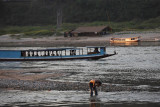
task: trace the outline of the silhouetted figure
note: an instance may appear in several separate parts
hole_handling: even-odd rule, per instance
[[[93,96],[93,92],[94,90],[96,97],[98,94],[98,90],[97,92],[96,85],[98,87],[102,85],[102,82],[99,80],[90,80],[89,84],[90,92],[90,96]]]

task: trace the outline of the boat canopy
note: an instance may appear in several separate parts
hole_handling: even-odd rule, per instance
[[[1,51],[57,51],[70,50],[82,50],[79,48],[48,48],[46,49],[34,49],[20,50],[0,50]]]

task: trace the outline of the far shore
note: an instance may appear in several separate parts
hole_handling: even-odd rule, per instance
[[[140,36],[142,42],[155,42],[160,41],[160,32],[131,32],[127,31],[129,32],[120,32],[107,35],[99,36],[92,36],[72,37],[54,36],[49,36],[42,38],[22,38],[14,37],[9,34],[0,36],[0,47],[26,47],[24,46],[31,47],[45,47],[49,46],[52,47],[69,46],[105,46],[109,44],[110,38],[115,37],[119,38],[136,37]]]

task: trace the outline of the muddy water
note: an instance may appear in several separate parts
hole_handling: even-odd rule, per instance
[[[115,85],[125,87],[129,87],[136,90],[125,89],[127,90],[117,91],[112,89],[108,92],[103,91],[103,92],[99,91],[99,96],[90,98],[88,91],[79,91],[75,90],[71,91],[26,91],[12,90],[8,91],[4,90],[0,90],[0,102],[1,106],[25,106],[81,106],[86,107],[90,106],[90,107],[94,106],[98,107],[113,106],[117,107],[120,106],[131,106],[129,107],[136,106],[142,107],[149,106],[160,106],[160,62],[160,46],[158,45],[146,44],[148,45],[124,46],[107,46],[107,52],[112,54],[115,49],[118,53],[118,55],[98,60],[94,60],[90,61],[86,60],[64,61],[27,62],[0,62],[0,69],[13,69],[24,70],[22,69],[31,70],[40,70],[44,71],[51,70],[56,70],[61,73],[65,73],[64,77],[47,78],[47,80],[52,81],[62,81],[77,82],[88,83],[89,80],[93,78],[97,79],[101,79],[104,84],[111,85]],[[5,47],[0,47],[3,49]],[[24,48],[28,49],[27,47]]]

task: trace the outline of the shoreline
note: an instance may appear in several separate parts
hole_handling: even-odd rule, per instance
[[[88,46],[103,46],[110,45],[110,38],[114,37],[119,38],[125,38],[136,37],[140,36],[141,42],[160,42],[160,32],[144,32],[130,33],[120,32],[119,33],[109,34],[110,35],[97,36],[84,37],[86,36],[79,37],[68,37],[58,36],[54,36],[39,38],[14,38],[10,36],[12,35],[4,35],[0,36],[0,47],[15,47],[13,46],[20,47],[46,47],[48,46],[53,47],[70,46],[75,46],[79,47]]]

